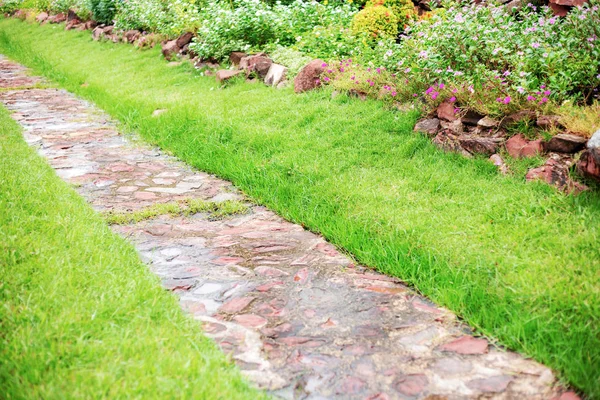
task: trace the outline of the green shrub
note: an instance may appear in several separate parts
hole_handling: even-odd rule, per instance
[[[287,77],[292,77],[296,75],[306,64],[312,60],[312,57],[308,56],[301,52],[287,47],[280,46],[278,45],[269,51],[269,54],[272,60],[277,63],[286,66],[288,69]]]
[[[298,41],[294,47],[301,52],[308,54],[316,58],[320,58],[325,60],[346,58],[347,57],[354,57],[361,53],[364,46],[361,42],[360,37],[355,36],[351,30],[341,25],[334,25],[325,27],[319,26],[314,28],[313,31],[307,32],[297,37]]]
[[[15,11],[20,8],[23,2],[23,0],[0,0],[0,13],[11,13]]]
[[[107,24],[112,23],[116,12],[116,4],[115,0],[90,0],[90,7],[93,18],[98,22]]]
[[[378,5],[377,6],[367,7],[362,10],[355,15],[352,22],[352,31],[356,34],[366,34],[373,39],[377,39],[387,37],[395,37],[398,33],[398,19],[394,13],[388,8],[384,6]]]

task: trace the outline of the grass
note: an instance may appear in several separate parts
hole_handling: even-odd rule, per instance
[[[483,333],[558,370],[563,378],[595,399],[600,397],[600,196],[594,192],[575,197],[563,195],[541,182],[526,183],[524,178],[500,176],[493,165],[484,159],[471,160],[439,151],[425,138],[411,132],[418,114],[386,111],[377,100],[356,101],[342,94],[331,100],[331,93],[322,90],[294,96],[292,89],[276,90],[257,83],[241,83],[220,89],[213,78],[198,76],[188,64],[169,68],[156,49],[144,52],[127,45],[92,42],[89,32],[65,32],[61,26],[35,26],[12,19],[0,21],[0,52],[26,64],[63,87],[95,102],[130,129],[194,166],[235,182],[246,194],[289,219],[317,231],[367,265],[403,279],[441,305],[449,307]],[[151,115],[156,108],[168,110],[156,118]]]
[[[141,398],[256,399],[262,396],[247,386],[236,370],[210,340],[202,335],[197,322],[183,314],[175,297],[161,289],[158,279],[140,262],[134,249],[110,230],[102,219],[23,141],[20,131],[4,108],[0,110],[0,399],[60,399]]]
[[[211,202],[198,199],[187,199],[183,202],[173,202],[156,204],[132,212],[110,211],[105,213],[104,217],[108,224],[113,225],[121,225],[135,223],[145,220],[154,218],[160,215],[180,216],[185,215],[192,215],[198,213],[208,213],[210,218],[218,219],[233,215],[246,213],[250,209],[247,205],[239,201],[229,200],[221,202]]]

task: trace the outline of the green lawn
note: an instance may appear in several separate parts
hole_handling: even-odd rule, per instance
[[[260,394],[248,388],[235,368],[227,362],[213,343],[202,335],[198,323],[183,314],[174,296],[161,289],[159,280],[140,262],[134,249],[110,230],[102,219],[23,141],[18,126],[0,106],[0,399],[61,399],[140,398],[257,399]]]
[[[33,68],[65,88],[91,100],[152,143],[170,151],[192,165],[231,180],[255,200],[272,208],[283,216],[317,231],[367,264],[406,281],[438,303],[447,306],[484,333],[559,370],[565,379],[594,398],[600,397],[600,196],[591,192],[577,197],[564,196],[543,183],[527,183],[521,178],[500,176],[493,165],[484,159],[469,160],[457,155],[440,152],[425,138],[411,132],[417,114],[385,111],[377,101],[360,101],[341,95],[334,98],[325,90],[295,96],[291,89],[276,90],[257,83],[237,83],[221,90],[212,78],[197,76],[187,64],[177,67],[168,66],[157,50],[139,51],[128,45],[92,42],[90,32],[65,32],[61,26],[36,26],[14,20],[0,21],[0,51]],[[168,109],[159,117],[150,116],[155,109]]]

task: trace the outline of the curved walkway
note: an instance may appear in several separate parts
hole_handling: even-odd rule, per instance
[[[433,399],[489,398],[508,399],[577,399],[576,395],[561,388],[551,370],[518,354],[498,348],[483,338],[474,337],[469,328],[448,311],[419,296],[396,279],[376,273],[356,264],[320,237],[284,220],[266,208],[249,204],[251,210],[247,214],[215,219],[206,214],[179,217],[161,216],[128,225],[114,226],[114,230],[134,244],[149,268],[161,278],[164,286],[179,296],[181,306],[202,324],[204,330],[236,363],[248,379],[278,397],[289,399],[355,398],[360,399],[426,398]],[[25,68],[0,56],[0,99],[24,128],[25,139],[45,157],[53,168],[98,210],[133,211],[158,203],[194,198],[217,202],[244,198],[230,183],[197,171],[169,156],[120,135],[109,118],[90,104],[62,90],[35,88],[44,81],[27,74]]]

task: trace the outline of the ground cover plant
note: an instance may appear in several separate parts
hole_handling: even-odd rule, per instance
[[[0,285],[0,396],[4,399],[42,398],[48,399],[83,398],[209,398],[255,399],[263,396],[245,385],[237,371],[210,340],[202,336],[198,323],[183,315],[175,298],[161,288],[157,279],[141,262],[132,246],[111,232],[105,222],[26,144],[17,125],[4,108],[0,108]]]
[[[324,234],[328,239],[355,255],[362,262],[403,279],[435,301],[454,310],[482,332],[559,370],[565,379],[594,398],[598,397],[600,363],[598,274],[600,258],[598,247],[600,200],[596,193],[585,193],[577,197],[562,195],[546,185],[498,175],[493,165],[483,159],[467,160],[458,155],[439,152],[427,139],[411,132],[418,113],[389,113],[378,101],[357,102],[342,94],[332,99],[327,89],[296,96],[289,90],[277,90],[247,82],[220,88],[212,78],[200,76],[187,64],[169,68],[158,56],[158,50],[137,51],[130,46],[91,42],[88,33],[66,32],[55,26],[34,26],[14,20],[0,21],[0,51],[34,68],[66,88],[92,100],[147,140],[171,151],[194,166],[233,181],[250,196],[292,220]],[[155,109],[168,110],[157,117],[152,115]]]

